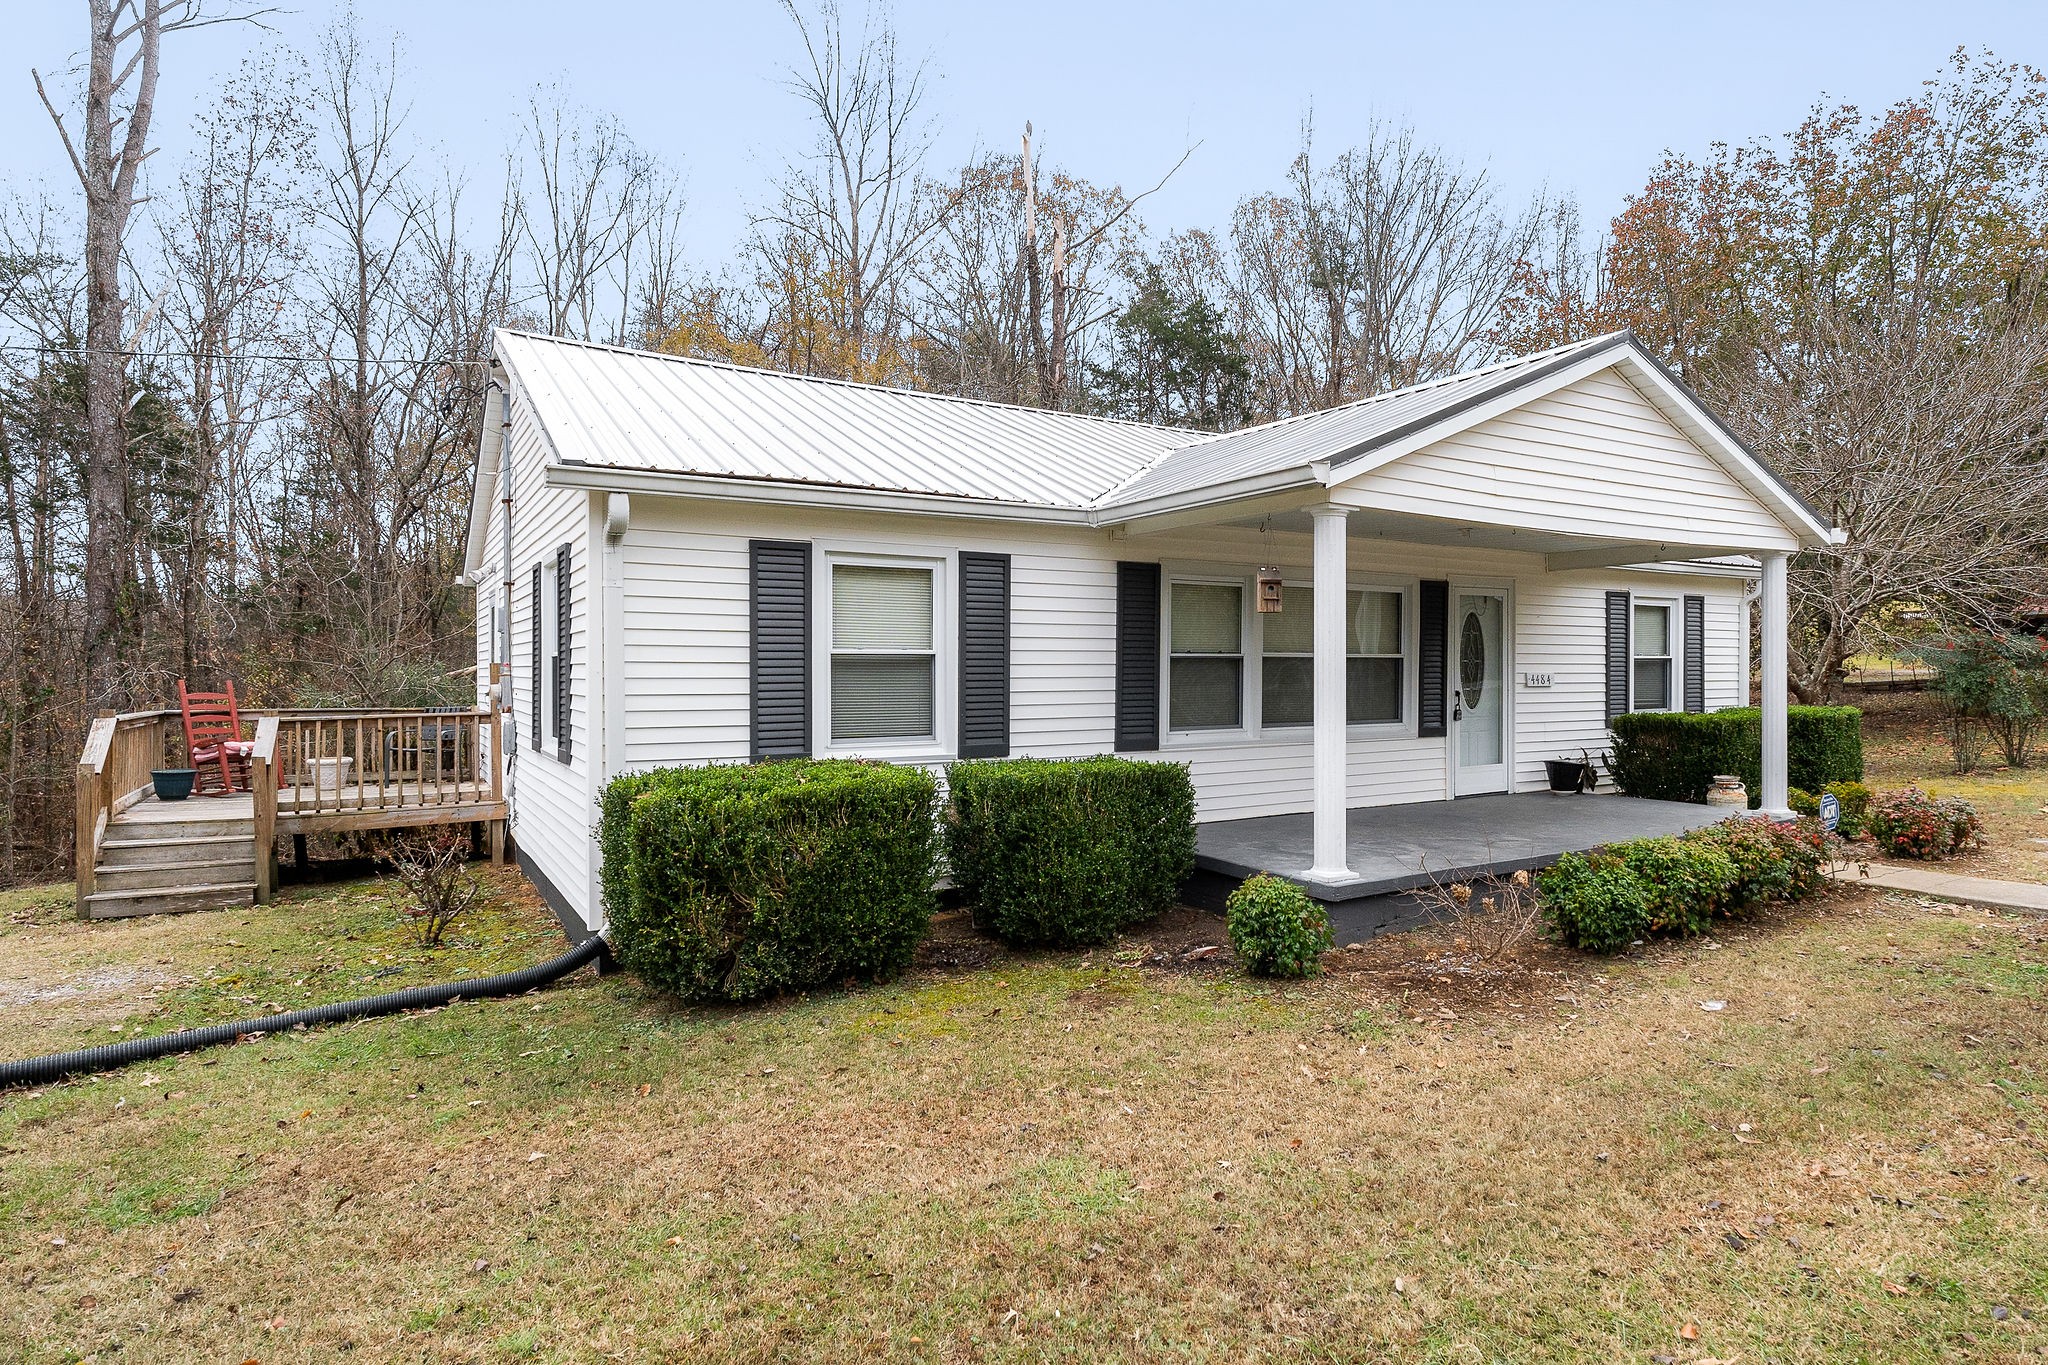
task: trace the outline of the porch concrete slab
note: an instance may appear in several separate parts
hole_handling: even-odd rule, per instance
[[[1938,900],[1956,901],[1989,908],[2048,915],[2048,884],[1982,878],[1872,862],[1865,869],[1854,866],[1834,872],[1837,879],[1847,884],[1867,884]]]
[[[1292,879],[1320,901],[1338,903],[1388,896],[1431,884],[1547,866],[1561,855],[1627,839],[1674,834],[1710,824],[1726,816],[1724,808],[1605,795],[1535,793],[1481,795],[1446,801],[1354,808],[1347,813],[1348,866],[1355,876],[1343,881],[1310,880],[1304,873],[1313,865],[1313,816],[1303,813],[1203,823],[1197,829],[1197,869],[1212,879],[1236,880],[1264,871]],[[1402,911],[1390,904],[1383,908],[1390,919],[1403,918]]]

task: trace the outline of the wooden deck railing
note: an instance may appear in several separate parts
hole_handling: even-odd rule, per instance
[[[76,883],[80,904],[95,891],[95,870],[110,820],[147,793],[155,769],[166,766],[166,751],[173,724],[181,714],[175,710],[160,710],[99,717],[93,721],[79,759],[76,777]]]
[[[276,882],[270,853],[279,831],[343,830],[482,821],[490,824],[490,852],[494,862],[503,859],[504,792],[501,719],[495,710],[388,709],[357,711],[282,711],[259,713],[251,767],[258,860],[258,900],[268,900]]]
[[[258,900],[269,901],[276,884],[275,843],[277,835],[478,822],[489,826],[490,856],[502,861],[506,835],[501,718],[491,709],[250,710],[241,713],[254,727],[250,772]],[[179,710],[161,709],[98,718],[92,723],[78,761],[76,787],[76,883],[81,905],[92,894],[109,824],[148,792],[156,768],[187,766]]]

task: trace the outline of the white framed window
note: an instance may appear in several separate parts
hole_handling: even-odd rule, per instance
[[[561,671],[565,663],[559,631],[560,613],[560,584],[553,557],[537,566],[536,628],[537,668],[539,692],[536,698],[536,714],[540,720],[536,738],[543,748],[559,750],[563,718]]]
[[[1239,730],[1244,727],[1246,581],[1174,578],[1168,584],[1168,730],[1177,731]]]
[[[941,642],[941,574],[938,562],[831,555],[826,558],[825,629],[827,642],[826,735],[830,747],[869,749],[902,746],[934,746],[940,742],[941,680],[938,665]]]
[[[1674,630],[1675,604],[1668,601],[1636,599],[1632,603],[1632,616],[1630,633],[1632,709],[1639,711],[1667,711],[1675,709],[1676,648]]]
[[[1403,718],[1406,687],[1405,593],[1397,588],[1350,588],[1346,605],[1346,717],[1349,725],[1399,724]],[[1283,587],[1282,612],[1261,614],[1262,639],[1260,674],[1262,724],[1267,728],[1307,725],[1313,722],[1314,586],[1289,583]]]

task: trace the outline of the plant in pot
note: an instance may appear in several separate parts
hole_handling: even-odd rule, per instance
[[[1590,793],[1597,789],[1597,773],[1588,751],[1584,750],[1576,759],[1562,756],[1545,762],[1549,790],[1558,794]]]
[[[179,801],[188,798],[193,791],[197,771],[190,768],[152,769],[153,789],[159,801]]]

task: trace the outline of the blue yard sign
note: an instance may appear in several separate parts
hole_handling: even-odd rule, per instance
[[[1819,817],[1825,830],[1829,832],[1836,831],[1839,823],[1841,810],[1839,799],[1832,793],[1822,795],[1819,802]]]

